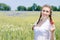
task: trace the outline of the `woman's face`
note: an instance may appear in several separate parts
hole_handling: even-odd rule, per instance
[[[50,14],[50,8],[46,7],[43,7],[42,10],[42,15],[43,17],[51,15]]]

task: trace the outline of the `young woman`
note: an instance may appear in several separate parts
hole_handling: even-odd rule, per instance
[[[52,11],[50,6],[49,5],[45,5],[42,7],[42,11],[41,11],[39,19],[38,18],[37,22],[35,22],[32,28],[34,31],[34,40],[56,40],[55,35],[55,26],[54,22],[52,18]]]

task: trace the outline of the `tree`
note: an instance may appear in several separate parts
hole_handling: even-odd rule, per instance
[[[34,11],[41,11],[42,7],[41,6],[37,6],[36,10]]]
[[[60,11],[60,5],[58,8],[58,11]]]
[[[3,11],[7,11],[11,10],[10,6],[7,5],[3,3],[0,3],[0,10]]]
[[[18,6],[17,9],[19,11],[26,11],[26,7],[22,6]]]
[[[28,11],[32,11],[32,7],[28,7],[27,10]]]
[[[37,7],[38,6],[34,3],[32,7],[32,10],[35,11]]]
[[[55,6],[51,6],[53,11],[57,11],[57,7]]]

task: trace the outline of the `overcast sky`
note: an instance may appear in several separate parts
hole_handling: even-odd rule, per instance
[[[16,10],[17,6],[21,5],[24,6],[28,7],[33,5],[33,3],[37,3],[35,4],[42,6],[45,4],[51,5],[58,6],[60,5],[60,0],[0,0],[0,3],[4,3],[10,6],[12,10]]]

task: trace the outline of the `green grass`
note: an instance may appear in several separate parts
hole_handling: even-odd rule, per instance
[[[41,12],[24,12],[18,16],[8,16],[6,12],[6,14],[2,12],[0,12],[0,40],[33,40],[34,38],[34,32],[32,31],[32,27],[35,21],[39,18],[39,13]],[[59,40],[60,40],[60,12],[53,12],[53,18],[55,22],[56,28],[56,39]],[[11,12],[11,14],[12,14],[12,13]]]

